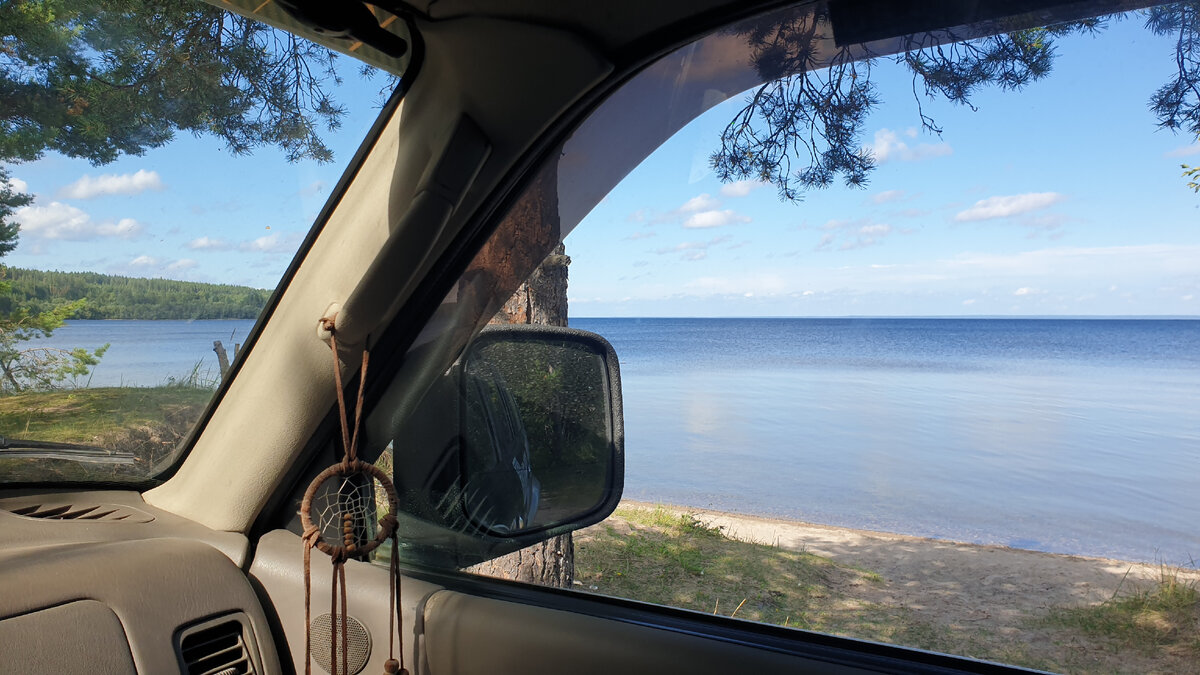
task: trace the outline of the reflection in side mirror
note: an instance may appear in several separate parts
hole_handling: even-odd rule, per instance
[[[495,326],[484,330],[447,372],[436,379],[413,409],[392,410],[387,433],[394,455],[394,479],[400,499],[401,554],[407,562],[440,567],[466,567],[601,521],[615,509],[623,490],[624,467],[620,377],[617,358],[610,345],[598,335],[573,329],[541,326]]]
[[[604,338],[582,331],[534,326],[499,326],[486,329],[467,350],[461,366],[462,509],[473,526],[493,536],[504,537],[546,530],[609,512],[620,498],[623,473],[619,401],[619,373],[615,354]]]

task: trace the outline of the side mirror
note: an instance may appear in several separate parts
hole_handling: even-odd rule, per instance
[[[401,499],[400,527],[405,543],[401,554],[415,562],[473,564],[603,520],[614,510],[623,492],[623,432],[618,359],[608,342],[598,335],[574,329],[540,326],[489,326],[468,347],[460,359],[398,428],[393,438],[410,440],[409,447],[395,451],[395,476]]]

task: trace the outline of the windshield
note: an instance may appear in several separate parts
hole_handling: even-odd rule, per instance
[[[720,30],[655,62],[612,93],[539,169],[418,338],[386,396],[366,420],[368,446],[392,444],[399,478],[418,496],[401,516],[405,559],[450,568],[480,561],[478,538],[455,537],[477,500],[446,468],[471,462],[443,385],[413,405],[422,373],[444,373],[458,342],[483,322],[565,323],[606,337],[621,360],[624,501],[607,520],[467,571],[722,616],[1066,672],[1194,672],[1196,656],[1200,395],[1200,235],[1196,225],[1200,66],[1195,5],[1175,4],[1107,16],[1108,3],[1062,5],[1072,13],[1040,11],[971,29],[885,41],[871,12],[839,17],[832,2],[787,9]],[[551,503],[555,478],[534,460],[505,478],[537,477],[543,505]],[[1005,3],[959,3],[984,13]],[[939,9],[926,27],[952,25]]]
[[[16,1],[0,5],[0,465],[0,482],[93,481],[144,483],[177,460],[177,448],[201,416],[312,225],[398,79],[318,44],[209,5],[150,0],[113,3]]]

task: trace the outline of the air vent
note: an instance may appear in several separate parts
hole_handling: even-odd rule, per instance
[[[98,521],[117,521],[135,523],[145,523],[154,520],[153,516],[137,509],[128,506],[105,504],[44,504],[36,503],[6,509],[13,514],[33,518],[59,520]]]
[[[177,645],[184,672],[190,675],[250,675],[256,673],[253,642],[250,638],[250,630],[243,614],[223,617],[194,626],[181,632]]]

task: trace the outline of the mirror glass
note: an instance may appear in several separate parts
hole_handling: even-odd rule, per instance
[[[543,334],[525,336],[519,331],[499,330],[484,332],[467,352],[462,373],[463,506],[472,523],[494,535],[504,536],[563,524],[602,505],[612,487],[614,426],[609,394],[612,383],[604,344],[598,337],[595,342],[565,333],[560,337]]]

